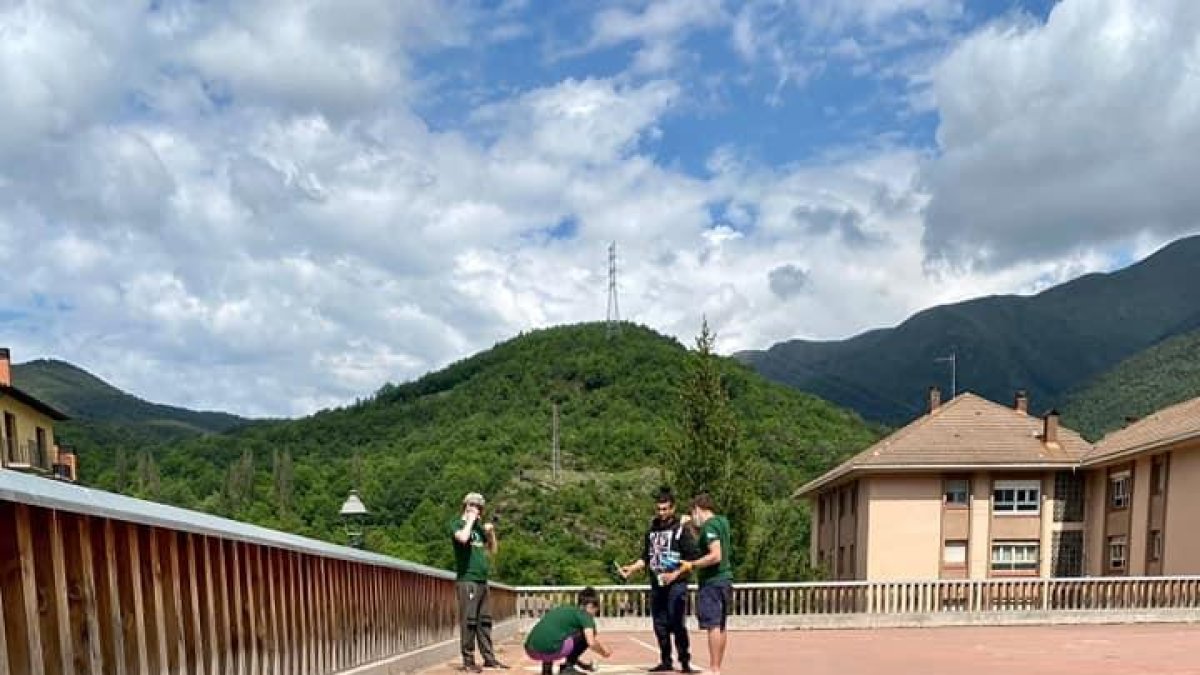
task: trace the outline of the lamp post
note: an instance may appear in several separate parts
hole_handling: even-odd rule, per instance
[[[369,512],[360,498],[357,490],[351,490],[340,511],[348,541],[349,546],[360,549],[364,548],[363,531],[364,522]]]

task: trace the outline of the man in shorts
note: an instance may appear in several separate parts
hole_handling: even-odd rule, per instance
[[[731,601],[733,576],[731,563],[732,551],[730,528],[727,518],[717,514],[713,499],[707,494],[700,494],[692,500],[690,508],[692,521],[700,531],[697,548],[701,554],[696,560],[684,562],[679,571],[664,575],[664,583],[670,583],[679,576],[695,569],[699,586],[696,612],[700,628],[708,632],[709,664],[709,674],[719,675],[727,642],[726,624]]]
[[[554,662],[563,660],[559,673],[566,675],[579,675],[584,671],[594,671],[594,665],[581,663],[579,659],[589,648],[606,658],[611,655],[611,650],[597,639],[594,618],[599,612],[599,599],[595,590],[589,587],[579,593],[576,605],[562,605],[547,612],[530,631],[524,644],[527,655],[532,659],[542,664],[541,675],[552,675]]]

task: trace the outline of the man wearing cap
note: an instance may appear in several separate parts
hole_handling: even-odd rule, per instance
[[[454,546],[460,626],[461,648],[463,664],[460,670],[470,672],[482,672],[483,668],[504,669],[508,667],[497,660],[494,654],[491,635],[492,621],[488,599],[489,555],[497,551],[497,540],[493,523],[483,523],[485,500],[481,494],[473,492],[464,497],[462,514],[454,519],[450,526]],[[474,655],[476,642],[484,662],[482,668],[476,664]]]

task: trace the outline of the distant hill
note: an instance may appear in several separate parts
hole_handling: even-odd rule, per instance
[[[373,517],[367,541],[371,549],[442,567],[450,564],[447,525],[464,493],[484,491],[504,537],[498,566],[501,578],[513,582],[605,582],[605,566],[611,558],[631,559],[638,551],[637,539],[650,514],[650,493],[662,480],[662,452],[682,412],[677,386],[691,357],[682,344],[644,328],[625,323],[620,336],[607,340],[604,324],[583,324],[529,332],[410,383],[385,386],[366,402],[296,420],[263,422],[230,432],[181,440],[132,452],[122,442],[95,442],[84,459],[93,470],[85,479],[105,487],[335,541],[344,539],[336,513],[351,487],[358,487]],[[795,487],[878,438],[879,431],[848,410],[766,380],[732,359],[722,359],[727,385],[740,420],[742,440],[766,478],[753,486],[777,529],[766,530],[756,568],[762,577],[795,578],[807,565],[807,524],[804,508],[788,499]],[[550,472],[552,402],[559,403],[564,475],[557,483]]]
[[[867,418],[894,424],[906,422],[923,411],[924,392],[933,383],[949,389],[949,364],[934,361],[955,351],[958,361],[958,386],[995,400],[1008,401],[1017,389],[1026,389],[1038,411],[1061,403],[1067,392],[1100,375],[1123,360],[1167,338],[1200,327],[1200,294],[1194,290],[1200,271],[1200,236],[1176,241],[1141,262],[1113,273],[1088,275],[1032,296],[993,296],[922,311],[894,328],[875,330],[846,340],[822,342],[795,340],[777,344],[766,350],[743,352],[736,356],[765,376],[855,410]]]
[[[177,407],[150,403],[118,389],[88,372],[69,363],[57,360],[42,359],[15,365],[12,377],[16,386],[66,413],[75,421],[141,426],[158,431],[169,437],[198,434],[223,432],[246,423],[246,419],[231,414],[219,412],[199,412]]]
[[[1200,329],[1164,341],[1126,360],[1069,396],[1063,412],[1064,422],[1093,440],[1122,427],[1129,417],[1143,417],[1157,410],[1200,395]]]

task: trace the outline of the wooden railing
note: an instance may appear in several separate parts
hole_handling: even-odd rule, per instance
[[[890,615],[1003,612],[1113,610],[1200,609],[1200,577],[1147,577],[1139,578],[1005,579],[954,581],[792,583],[738,583],[733,590],[731,615],[756,617],[853,614]],[[599,586],[602,617],[648,617],[650,613],[649,589],[645,586]],[[524,618],[536,617],[557,604],[572,603],[580,587],[521,587],[517,589],[519,615]],[[692,586],[690,602],[694,603],[695,590]]]
[[[255,675],[335,673],[450,639],[457,633],[454,578],[447,572],[240,523],[0,469],[0,675],[51,674],[156,674]],[[497,622],[517,615],[515,589],[495,586],[491,610]]]

